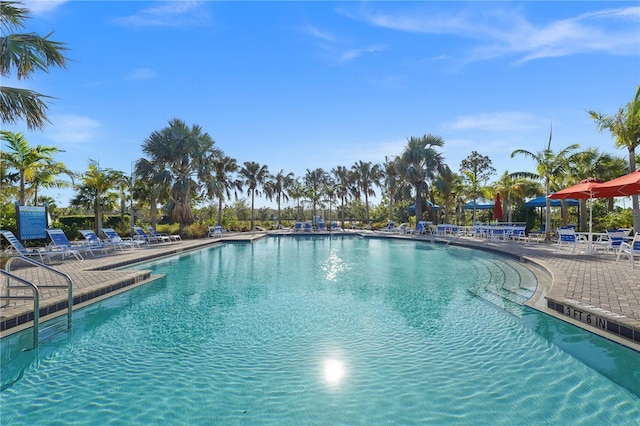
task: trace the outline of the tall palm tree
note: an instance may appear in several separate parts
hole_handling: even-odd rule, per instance
[[[375,196],[374,185],[379,187],[381,185],[382,171],[379,164],[374,164],[371,162],[364,162],[361,159],[352,166],[352,167],[357,197],[364,193],[365,203],[366,221],[368,225],[370,223],[369,204],[368,202],[369,196]]]
[[[323,196],[323,189],[329,177],[327,173],[321,168],[317,168],[313,170],[306,169],[306,173],[303,179],[304,179],[305,194],[312,204],[312,217],[317,216],[317,205]]]
[[[244,166],[239,171],[239,175],[243,183],[247,188],[247,194],[251,196],[251,215],[250,226],[252,231],[254,228],[254,206],[255,196],[260,194],[259,188],[264,184],[269,175],[268,167],[265,165],[261,165],[256,162],[244,162]]]
[[[41,172],[56,172],[67,171],[63,164],[54,160],[53,155],[63,151],[53,146],[46,146],[38,145],[34,147],[29,145],[22,133],[15,133],[8,131],[0,131],[0,138],[8,143],[9,151],[0,151],[0,160],[3,164],[3,168],[12,168],[18,171],[19,189],[19,205],[25,205],[26,193],[26,183],[30,181]]]
[[[571,152],[579,148],[579,144],[572,144],[562,149],[556,153],[551,149],[552,133],[551,128],[547,147],[543,150],[535,153],[522,149],[516,149],[511,154],[511,158],[520,154],[532,159],[536,162],[536,173],[524,172],[516,172],[511,175],[516,178],[538,179],[543,181],[545,193],[547,197],[546,203],[545,236],[545,240],[549,241],[551,238],[551,211],[549,195],[550,195],[553,181],[555,176],[563,176],[568,167]]]
[[[87,171],[80,176],[81,185],[75,187],[79,193],[72,199],[70,204],[76,206],[86,206],[90,204],[94,213],[94,229],[98,236],[102,228],[102,222],[103,208],[112,206],[115,201],[117,194],[110,191],[117,186],[119,181],[123,176],[122,172],[107,168],[100,168],[99,163],[94,160],[89,160],[89,165]]]
[[[447,165],[444,165],[441,173],[437,175],[433,185],[444,198],[443,208],[444,206],[444,223],[449,223],[449,216],[452,199],[456,189],[455,184],[456,174],[453,173]]]
[[[333,176],[336,183],[336,196],[340,198],[341,204],[341,228],[345,229],[344,228],[345,216],[345,204],[348,198],[351,193],[351,188],[353,185],[353,176],[351,172],[344,166],[337,166],[336,168],[332,169],[331,173]]]
[[[288,196],[293,199],[297,201],[296,217],[296,221],[304,220],[304,215],[301,210],[302,206],[301,205],[301,201],[305,196],[305,189],[303,184],[296,177],[292,182],[287,191]]]
[[[430,134],[426,134],[421,137],[410,137],[407,141],[407,145],[400,157],[399,171],[402,177],[415,188],[415,207],[416,217],[418,221],[422,219],[422,208],[424,203],[422,196],[427,190],[430,183],[438,174],[442,172],[445,165],[444,160],[440,152],[435,149],[444,146],[444,141],[441,137]]]
[[[8,1],[1,1],[0,6],[0,26],[1,30],[0,43],[2,49],[0,59],[0,75],[4,78],[11,78],[13,69],[18,80],[27,79],[36,71],[48,72],[51,67],[65,68],[67,59],[63,54],[67,49],[63,43],[50,40],[51,32],[43,37],[33,33],[10,33],[25,28],[29,10],[20,6],[20,2]],[[43,128],[49,121],[47,117],[47,100],[51,98],[29,89],[10,87],[3,84],[0,88],[0,116],[3,123],[15,123],[19,120],[25,120],[28,128],[33,129]]]
[[[195,124],[189,127],[181,119],[171,119],[168,126],[159,131],[154,131],[144,142],[142,149],[153,166],[157,168],[157,173],[165,178],[170,186],[169,198],[164,210],[180,225],[180,234],[184,233],[185,226],[194,222],[195,218],[191,207],[192,199],[199,189],[199,182],[194,177],[202,179],[211,173],[210,166],[212,160],[220,153],[214,146],[215,142],[208,133],[202,131],[201,127]]]
[[[289,198],[287,192],[288,189],[293,183],[294,174],[292,172],[286,173],[281,169],[276,175],[272,175],[265,183],[264,190],[266,197],[270,200],[276,199],[277,207],[277,217],[278,225],[281,225],[281,201],[288,201]]]
[[[168,200],[169,196],[172,179],[171,172],[166,168],[156,164],[144,158],[140,158],[135,164],[134,172],[133,193],[135,199],[142,200],[149,203],[151,227],[155,227],[157,222],[157,208],[159,203],[164,203]]]
[[[402,184],[402,182],[398,172],[398,157],[391,159],[386,156],[383,165],[382,176],[382,184],[386,196],[389,200],[389,206],[388,219],[389,221],[393,220],[393,206],[398,190]]]
[[[222,226],[222,220],[223,202],[225,198],[230,199],[232,190],[242,190],[242,183],[234,177],[239,168],[236,160],[223,154],[212,163],[213,171],[212,175],[205,181],[205,187],[207,194],[210,198],[216,197],[218,200],[217,225]]]
[[[629,172],[635,172],[637,164],[637,159],[635,151],[640,144],[640,84],[636,89],[634,99],[627,104],[626,109],[622,108],[614,115],[607,115],[593,111],[588,111],[589,114],[596,122],[597,127],[600,132],[607,129],[615,139],[615,144],[616,148],[627,148],[629,160]],[[632,197],[634,226],[637,233],[640,228],[640,203],[638,194]]]

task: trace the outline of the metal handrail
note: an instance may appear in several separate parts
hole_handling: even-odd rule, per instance
[[[39,344],[39,308],[40,292],[37,286],[31,282],[12,273],[11,272],[0,269],[0,274],[7,275],[7,287],[9,287],[11,279],[21,282],[33,290],[33,296],[10,296],[7,289],[7,296],[1,296],[2,299],[18,299],[23,300],[34,299],[34,308],[33,319],[34,323],[33,328],[33,349],[37,349]]]
[[[9,259],[7,262],[5,267],[7,272],[11,272],[11,265],[15,259],[20,259],[20,260],[38,267],[41,267],[48,271],[61,276],[67,280],[68,286],[50,285],[43,284],[38,287],[40,288],[67,288],[68,296],[67,325],[67,329],[71,330],[72,326],[73,288],[73,281],[69,275],[47,265],[30,258],[20,256],[16,256]],[[10,285],[10,281],[7,279],[7,289],[6,293],[9,297]]]

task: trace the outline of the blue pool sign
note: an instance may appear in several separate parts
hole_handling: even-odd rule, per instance
[[[23,240],[30,240],[45,239],[46,237],[47,219],[47,206],[19,206],[16,202],[16,214],[18,229],[18,239]]]

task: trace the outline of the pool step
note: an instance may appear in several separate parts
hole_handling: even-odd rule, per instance
[[[481,288],[469,288],[468,292],[475,296],[492,305],[519,318],[522,317],[524,309],[523,305],[508,299],[499,294],[492,292],[480,287]]]
[[[469,289],[470,293],[518,317],[522,315],[523,307],[524,303],[532,296],[535,291],[535,283],[531,283],[531,273],[527,268],[515,261],[507,259],[490,259],[482,262],[483,268],[478,274],[479,281],[475,287]]]

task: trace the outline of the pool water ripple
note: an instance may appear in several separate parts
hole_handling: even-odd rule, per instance
[[[291,424],[434,423],[441,424],[632,424],[640,415],[640,399],[540,336],[546,328],[560,327],[555,320],[529,310],[521,319],[507,314],[469,294],[466,289],[477,284],[493,255],[458,248],[415,250],[415,243],[348,239],[303,240],[281,238],[244,245],[230,245],[147,266],[168,277],[90,307],[77,315],[74,336],[54,340],[26,370],[23,378],[0,394],[1,424],[207,424],[216,423]],[[579,330],[565,340],[583,339],[628,362],[638,361],[638,355]],[[599,363],[615,365],[615,359],[602,358]],[[96,326],[81,326],[87,320]]]

